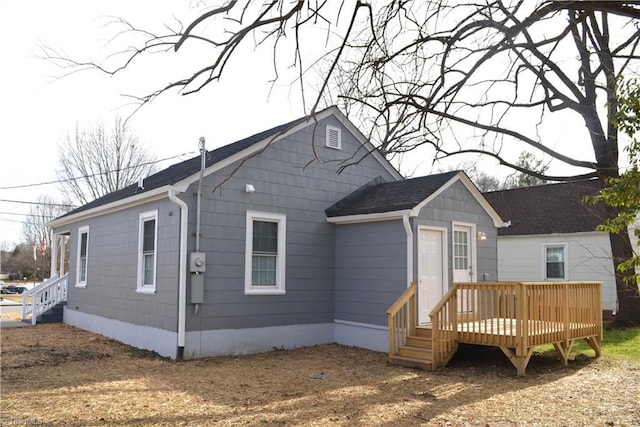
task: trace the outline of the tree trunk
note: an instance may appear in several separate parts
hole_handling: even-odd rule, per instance
[[[628,233],[622,233],[616,234],[610,233],[609,235],[615,272],[616,287],[618,302],[618,309],[613,324],[615,327],[640,326],[640,293],[636,282],[628,279],[633,275],[629,272],[625,273],[618,271],[618,265],[623,261],[632,257],[632,249]]]

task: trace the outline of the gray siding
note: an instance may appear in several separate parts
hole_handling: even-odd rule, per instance
[[[336,319],[380,325],[387,325],[386,311],[407,287],[407,273],[406,233],[401,220],[337,225],[336,233]],[[432,200],[423,208],[418,217],[412,220],[414,240],[414,278],[418,273],[418,226],[425,225],[448,229],[447,253],[449,270],[448,275],[450,281],[453,276],[452,247],[452,228],[453,222],[476,224],[476,230],[487,233],[487,240],[477,242],[477,274],[480,281],[484,273],[489,274],[489,280],[497,280],[497,232],[492,219],[464,185],[460,182],[456,182]]]
[[[370,324],[387,325],[386,311],[389,307],[407,287],[407,237],[401,220],[338,225],[336,231],[335,258],[336,270],[335,319]]]
[[[476,224],[476,231],[486,233],[488,239],[481,241],[477,241],[477,277],[480,282],[485,273],[489,275],[487,280],[497,280],[497,231],[490,216],[461,182],[457,181],[424,207],[417,218],[413,221],[414,235],[417,236],[417,225],[428,225],[446,228],[448,237],[448,262],[449,270],[448,275],[450,282],[453,276],[452,245],[452,225],[453,221]],[[414,277],[417,277],[418,262],[416,257],[414,264]],[[418,254],[417,243],[413,253]]]
[[[177,331],[178,257],[179,209],[176,205],[167,201],[152,203],[75,223],[70,228],[70,259],[68,308],[90,314],[129,323],[144,325],[173,331]],[[156,293],[151,295],[137,293],[138,242],[139,214],[153,210],[158,210],[157,239],[157,268]],[[85,288],[77,287],[78,228],[89,226],[87,279]]]
[[[200,250],[207,253],[207,269],[205,275],[205,303],[198,306],[187,304],[187,331],[322,323],[334,322],[334,226],[326,221],[324,210],[338,200],[378,176],[394,179],[371,155],[338,174],[338,166],[364,155],[361,144],[333,117],[328,117],[316,127],[310,126],[272,145],[237,168],[237,163],[205,177],[203,189]],[[180,208],[169,200],[163,200],[89,219],[64,228],[70,232],[70,286],[68,306],[72,310],[119,321],[173,331],[177,331]],[[286,295],[244,295],[246,214],[248,210],[287,214]],[[158,256],[156,293],[152,295],[136,293],[139,213],[158,209]],[[89,226],[88,280],[86,288],[76,288],[78,227]],[[195,251],[197,181],[185,193],[177,195],[189,206],[188,252]],[[329,149],[324,146],[326,124],[342,128],[342,150]],[[256,190],[252,195],[245,192],[245,184],[252,184]],[[318,157],[314,158],[313,143]]]
[[[310,126],[272,145],[258,155],[247,160],[238,171],[235,165],[205,177],[202,205],[201,250],[207,253],[207,269],[205,275],[205,303],[200,306],[196,317],[193,304],[187,311],[187,331],[246,328],[334,322],[334,226],[326,221],[325,209],[340,199],[379,175],[391,180],[389,174],[371,155],[340,173],[336,172],[342,161],[347,160],[358,150],[362,151],[360,143],[335,118],[331,117],[319,124],[313,136],[314,127]],[[248,210],[281,214],[286,214],[286,295],[244,295],[246,216]],[[324,147],[326,123],[342,128],[342,151]],[[190,236],[195,232],[196,182],[180,197],[188,203],[190,211]],[[254,185],[255,193],[245,193],[245,184]],[[189,237],[189,252],[195,249],[195,238]],[[320,159],[314,159],[312,142]]]

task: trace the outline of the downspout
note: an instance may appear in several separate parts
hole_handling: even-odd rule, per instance
[[[414,242],[412,229],[410,220],[409,215],[405,214],[402,218],[404,227],[407,237],[407,287],[409,287],[413,280],[413,252]]]
[[[169,188],[168,193],[169,199],[180,207],[180,224],[179,263],[178,318],[178,343],[176,360],[183,360],[185,343],[186,329],[186,281],[187,259],[188,218],[188,206],[184,201],[176,197],[175,188]]]

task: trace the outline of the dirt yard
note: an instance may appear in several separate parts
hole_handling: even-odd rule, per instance
[[[524,378],[515,377],[515,370],[501,352],[477,347],[462,349],[447,368],[433,373],[388,365],[384,354],[335,345],[331,345],[265,354],[174,362],[68,326],[58,324],[1,330],[1,425],[125,426],[234,426],[238,425],[373,426],[632,426],[640,425],[640,366],[612,361],[604,357],[597,360],[581,355],[566,368],[558,361],[535,355]]]

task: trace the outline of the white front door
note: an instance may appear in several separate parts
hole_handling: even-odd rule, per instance
[[[472,226],[460,225],[457,224],[453,226],[453,282],[473,282],[473,270],[475,261],[473,252],[472,237]]]
[[[419,228],[419,235],[418,250],[419,254],[418,263],[418,323],[423,324],[430,322],[429,314],[445,294],[447,287],[446,261],[446,236],[445,229]]]
[[[475,254],[474,225],[453,224],[453,282],[475,282],[475,276],[474,272],[476,260]],[[470,294],[466,292],[458,296],[458,312],[462,313],[475,312],[475,294]]]

